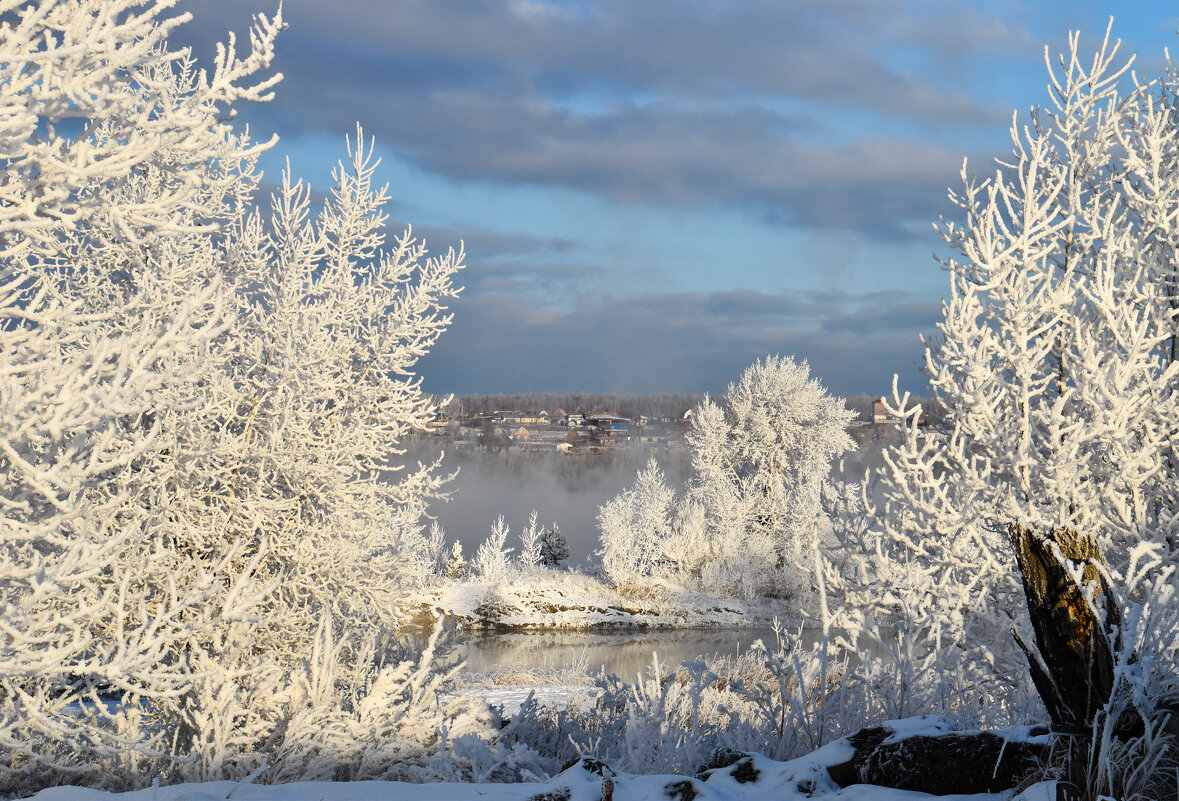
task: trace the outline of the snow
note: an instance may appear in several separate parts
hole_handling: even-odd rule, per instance
[[[791,605],[778,600],[747,601],[696,592],[671,584],[653,584],[642,597],[624,594],[592,576],[573,572],[539,570],[517,574],[500,581],[456,582],[422,591],[401,601],[401,607],[422,622],[433,619],[436,612],[471,629],[524,630],[647,628],[765,627],[777,619],[789,619],[796,613]]]
[[[944,715],[921,715],[905,719],[884,721],[881,725],[893,731],[881,744],[894,744],[913,737],[925,736],[932,737],[952,733],[963,735],[978,733],[978,730],[965,730],[955,724],[952,718]],[[1044,730],[1043,726],[1037,727],[1025,725],[1010,727],[1006,729],[992,730],[992,733],[1004,737],[1010,741],[1027,742],[1048,742],[1049,735],[1033,734],[1033,731]]]
[[[510,718],[517,714],[520,708],[530,695],[534,695],[537,702],[545,706],[563,705],[577,707],[588,706],[601,692],[600,688],[584,686],[488,686],[462,689],[461,695],[467,698],[483,700],[489,705],[502,708],[502,713],[505,718]]]
[[[349,801],[463,801],[480,798],[484,801],[527,801],[531,799],[551,799],[555,801],[602,801],[604,776],[585,768],[583,760],[545,782],[512,784],[410,783],[369,781],[348,783],[304,782],[270,786],[222,781],[152,788],[120,794],[74,787],[49,788],[32,797],[38,801],[184,801]],[[849,759],[852,750],[842,739],[800,759],[780,763],[755,755],[747,759],[757,779],[749,781],[750,771],[736,771],[731,767],[709,771],[702,779],[673,775],[633,775],[600,769],[614,785],[614,798],[620,801],[665,801],[669,798],[694,798],[698,801],[736,801],[740,799],[781,799],[828,798],[849,801],[921,801],[932,797],[925,794],[866,785],[854,785],[840,790],[827,775],[826,766]],[[939,797],[945,800],[968,799],[975,801],[1045,801],[1056,796],[1054,782],[1036,783],[1013,798],[1006,793]]]

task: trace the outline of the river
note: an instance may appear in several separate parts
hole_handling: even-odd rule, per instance
[[[538,670],[559,670],[581,666],[592,675],[604,670],[631,681],[651,666],[653,654],[657,654],[661,665],[669,666],[702,657],[733,656],[745,652],[759,639],[770,649],[775,648],[777,640],[771,628],[716,628],[598,633],[594,632],[482,633],[472,635],[469,640],[467,670],[476,673],[487,673],[510,667]],[[819,634],[807,631],[803,641],[811,644]]]

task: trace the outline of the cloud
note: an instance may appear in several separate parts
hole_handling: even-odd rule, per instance
[[[497,293],[473,294],[455,303],[455,323],[421,365],[428,389],[433,392],[606,391],[627,393],[720,391],[755,359],[775,352],[809,361],[812,370],[832,391],[845,395],[888,390],[895,369],[901,372],[902,386],[921,391],[926,387],[916,367],[923,351],[917,334],[933,329],[941,307],[903,292],[851,294],[736,291],[652,293],[628,297],[585,293],[567,308]]]
[[[915,12],[900,0],[681,2],[490,0],[320,3],[316,0],[287,0],[283,11],[291,29],[280,40],[277,67],[289,78],[272,107],[260,112],[285,133],[349,131],[356,119],[404,161],[453,180],[571,188],[626,202],[678,206],[738,208],[772,224],[858,230],[889,238],[906,237],[913,221],[934,218],[961,159],[959,145],[943,146],[901,128],[908,126],[1003,125],[1007,108],[976,99],[953,81],[940,83],[937,69],[915,70],[893,63],[895,50],[914,52],[924,63],[949,64],[1015,48],[1028,38],[1024,31],[974,11],[961,0]],[[244,28],[246,16],[231,0],[188,0],[198,18],[187,35],[204,54],[225,25]]]

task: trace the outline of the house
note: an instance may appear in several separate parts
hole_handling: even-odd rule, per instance
[[[586,431],[577,430],[579,431],[571,431],[566,435],[565,442],[571,445],[587,445],[590,441],[590,433]]]
[[[873,420],[874,424],[879,425],[887,424],[894,421],[894,417],[889,413],[884,403],[880,400],[876,400],[873,405]]]

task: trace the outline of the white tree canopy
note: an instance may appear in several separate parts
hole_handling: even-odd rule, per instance
[[[331,616],[347,648],[389,632],[398,591],[434,569],[421,513],[443,489],[435,464],[398,469],[404,435],[423,427],[430,407],[414,368],[447,325],[462,250],[431,256],[410,231],[386,241],[385,191],[372,183],[378,162],[359,128],[322,211],[312,214],[309,188],[285,174],[267,215],[255,208],[258,145],[232,127],[235,103],[268,99],[280,75],[266,75],[282,17],[257,17],[245,56],[230,36],[210,72],[198,71],[187,52],[170,49],[166,38],[188,15],[168,16],[171,0],[0,0],[0,404],[0,746],[12,757],[0,765],[0,787],[57,771],[104,770],[138,775],[153,765],[208,779],[243,766],[284,719],[281,677],[305,664]]]
[[[789,595],[799,591],[821,526],[820,491],[834,461],[853,446],[845,429],[855,415],[837,398],[829,395],[819,381],[809,376],[809,367],[788,357],[770,356],[750,366],[719,401],[707,398],[693,411],[688,439],[692,454],[693,475],[685,497],[678,502],[654,459],[639,475],[635,485],[604,505],[599,512],[604,570],[615,580],[625,585],[653,575],[698,584],[714,591],[745,594]]]
[[[1164,558],[1173,547],[1176,470],[1174,439],[1179,423],[1176,395],[1176,223],[1179,213],[1179,133],[1175,126],[1174,82],[1144,82],[1132,75],[1108,36],[1091,60],[1083,59],[1074,33],[1068,52],[1049,68],[1051,102],[1011,125],[1012,152],[988,178],[974,178],[963,168],[963,190],[950,194],[962,215],[940,229],[956,255],[943,263],[951,281],[938,336],[927,344],[926,367],[935,396],[948,411],[948,432],[926,432],[898,389],[890,405],[907,420],[904,444],[889,452],[881,489],[879,550],[864,557],[879,580],[865,600],[900,600],[884,587],[921,586],[907,599],[954,629],[995,612],[1003,626],[1019,607],[1008,529],[1013,523],[1038,528],[1068,527],[1096,536],[1116,575],[1145,557]]]

